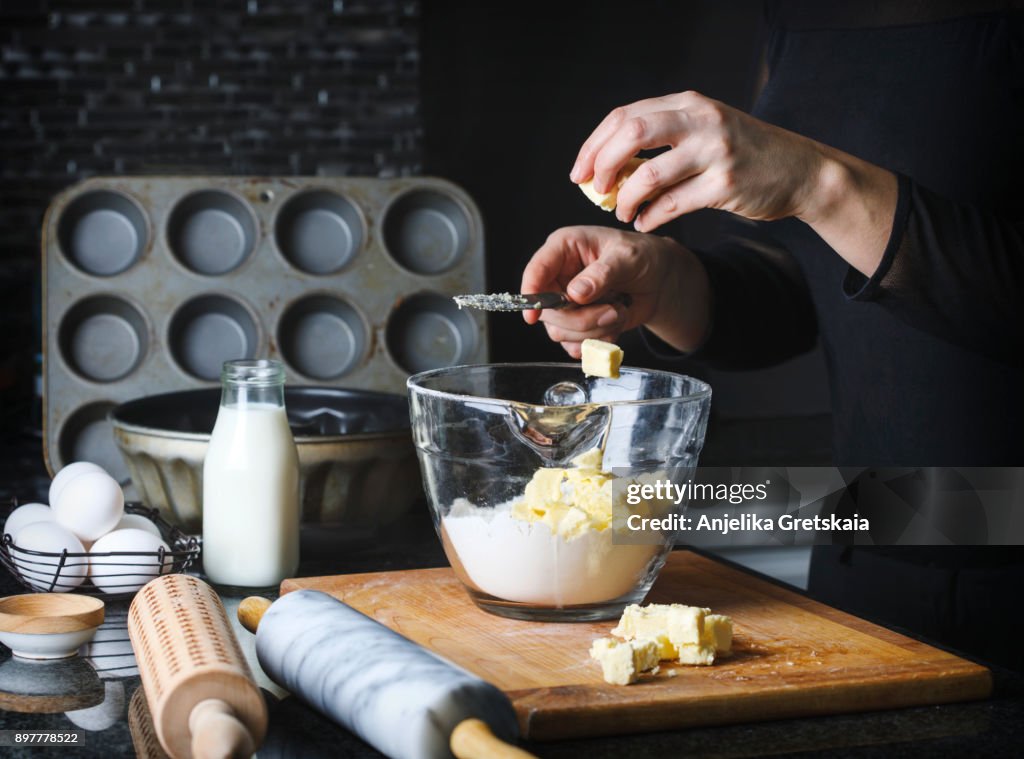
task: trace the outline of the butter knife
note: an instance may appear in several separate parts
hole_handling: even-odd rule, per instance
[[[563,293],[555,292],[546,292],[533,294],[521,294],[507,293],[454,295],[453,299],[460,309],[464,307],[488,311],[507,312],[548,309],[574,308],[580,306]],[[621,303],[628,307],[633,302],[630,295],[622,293],[617,295],[598,299],[586,305]]]

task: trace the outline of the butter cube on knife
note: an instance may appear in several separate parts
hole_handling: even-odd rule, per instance
[[[586,376],[614,378],[619,378],[619,371],[623,358],[623,352],[621,348],[612,343],[594,339],[585,339],[582,343],[582,370]]]

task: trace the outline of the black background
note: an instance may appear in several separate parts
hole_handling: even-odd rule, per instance
[[[642,98],[691,88],[746,109],[754,97],[762,39],[759,1],[519,2],[498,4],[448,0],[329,0],[212,2],[157,0],[0,0],[0,317],[0,419],[5,447],[2,467],[9,489],[19,487],[10,474],[26,462],[38,471],[39,404],[35,391],[39,334],[39,230],[47,203],[60,189],[88,176],[118,174],[408,175],[422,173],[446,177],[465,187],[480,207],[485,222],[489,286],[495,290],[516,290],[524,263],[549,232],[564,224],[617,224],[583,197],[566,176],[581,142],[611,108]],[[710,373],[695,365],[683,369],[709,379],[715,389],[714,420],[706,451],[707,463],[828,463],[828,399],[820,357],[814,354],[779,368],[746,374]],[[537,328],[527,328],[516,315],[491,318],[492,360],[558,359],[564,354]],[[696,247],[713,240],[716,215],[703,211],[660,230]],[[627,364],[656,365],[632,337],[626,336]]]

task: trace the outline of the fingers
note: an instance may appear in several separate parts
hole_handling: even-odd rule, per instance
[[[666,189],[644,208],[634,222],[634,228],[639,232],[645,233],[653,231],[663,224],[680,216],[702,208],[717,207],[721,194],[719,186],[721,184],[712,173],[704,172]]]
[[[628,316],[628,307],[622,304],[602,304],[590,306],[584,305],[577,308],[549,309],[542,312],[541,319],[550,338],[567,346],[570,355],[579,356],[570,348],[589,338],[613,341],[625,328]],[[629,268],[622,265],[622,257],[610,255],[607,261],[602,259],[589,265],[569,284],[567,291],[574,300],[580,301],[591,300],[618,289],[618,285],[626,284],[624,277]],[[586,290],[586,294],[581,297],[581,290]]]
[[[570,173],[570,179],[577,183],[584,181],[594,175],[594,160],[603,147],[605,142],[609,139],[643,102],[617,108],[607,115],[580,148],[576,161]],[[607,188],[594,188],[601,192],[606,192]]]
[[[582,343],[579,341],[561,341],[560,343],[562,347],[570,357],[579,360],[582,358]],[[609,342],[614,342],[617,337],[616,335],[607,335],[597,339],[602,339]]]
[[[563,291],[565,286],[586,265],[581,258],[581,247],[589,246],[590,242],[585,229],[577,226],[556,230],[534,254],[524,269],[520,289],[521,293],[535,293],[551,291]],[[529,324],[536,324],[540,317],[540,311],[523,311],[524,320]]]
[[[580,342],[562,342],[561,345],[568,355],[573,358],[579,360],[582,356],[582,347]]]
[[[551,310],[545,311],[542,320],[549,337],[555,342],[574,341],[578,342],[588,338],[605,339],[610,335],[616,335],[624,331],[627,316],[625,307],[619,306],[600,305],[573,309]]]
[[[642,263],[632,247],[621,232],[601,227],[568,227],[555,231],[534,254],[524,271],[521,283],[521,292],[565,291],[577,303],[586,304],[608,293],[624,292],[626,284],[633,279]],[[526,311],[523,318],[530,324],[537,323],[539,316],[536,311]]]
[[[651,200],[667,189],[697,175],[707,168],[700,151],[686,148],[689,141],[684,141],[681,147],[663,153],[642,164],[623,185],[618,192],[615,214],[620,221],[627,223],[636,216],[642,204]]]
[[[565,330],[545,323],[545,327],[549,337],[552,341],[561,343],[570,342],[580,343],[586,339],[595,339],[613,342],[622,331],[611,331],[604,328],[586,331],[587,332],[576,332],[569,330]]]
[[[615,109],[597,127],[581,148],[571,174],[572,181],[579,182],[593,177],[594,190],[604,193],[611,190],[628,160],[644,149],[668,146],[673,148],[643,164],[618,191],[616,215],[624,223],[636,217],[642,204],[650,201],[652,206],[637,218],[636,229],[643,232],[652,230],[671,219],[693,210],[722,203],[712,186],[702,183],[692,186],[685,183],[709,169],[719,152],[715,137],[724,134],[723,124],[730,109],[691,90],[673,95],[645,100]]]
[[[676,96],[667,96],[642,100],[629,105],[616,108],[607,115],[582,145],[569,178],[576,183],[584,181],[594,175],[594,161],[606,142],[621,128],[622,124],[635,116],[652,111],[664,110]],[[611,185],[599,185],[595,184],[595,188],[600,192],[607,192]]]
[[[553,290],[567,292],[570,298],[582,307],[524,312],[524,320],[530,325],[543,320],[553,339],[559,342],[577,342],[583,339],[622,331],[631,311],[623,304],[601,304],[588,307],[588,303],[608,295],[633,292],[637,282],[649,272],[650,258],[642,254],[639,245],[645,240],[641,236],[601,227],[572,227],[556,230],[534,255],[524,271],[521,287],[525,293]]]
[[[587,304],[603,296],[628,291],[628,285],[636,279],[643,264],[642,260],[629,245],[610,242],[602,252],[601,257],[586,266],[567,284],[566,291],[572,300],[580,304]]]
[[[667,146],[678,147],[691,131],[691,119],[687,112],[682,110],[662,110],[637,115],[626,120],[619,129],[608,138],[595,157],[594,164],[594,188],[600,192],[606,192],[616,185],[621,171],[628,161],[644,149]]]
[[[520,289],[520,293],[536,293],[562,290],[558,282],[558,277],[562,269],[564,262],[555,250],[542,247],[534,255],[524,270]],[[535,310],[523,311],[524,320],[531,325],[537,323],[540,318],[540,312]]]

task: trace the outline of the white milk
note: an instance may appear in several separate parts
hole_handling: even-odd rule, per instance
[[[267,587],[295,574],[299,561],[299,492],[297,455],[284,407],[249,403],[242,406],[221,406],[212,435],[204,466],[203,509],[203,561],[206,574],[216,584],[249,587]]]

